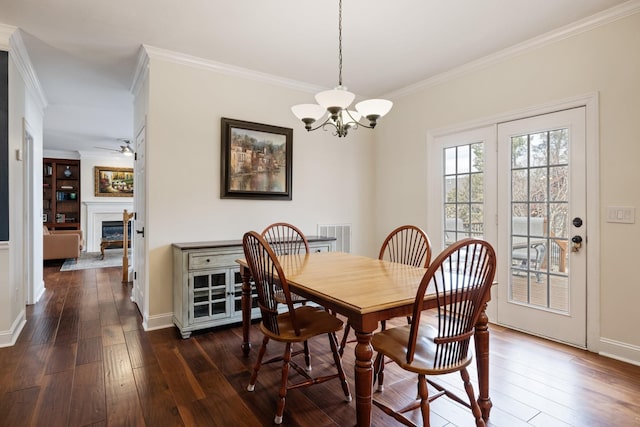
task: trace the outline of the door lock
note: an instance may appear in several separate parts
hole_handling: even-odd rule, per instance
[[[573,236],[571,240],[573,244],[572,247],[572,252],[578,252],[582,245],[582,241],[583,241],[582,237],[578,235],[574,236]]]

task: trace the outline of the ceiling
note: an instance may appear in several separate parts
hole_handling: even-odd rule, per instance
[[[113,0],[100,2],[83,0],[0,0],[0,23],[18,27],[47,100],[44,123],[44,148],[75,151],[90,150],[99,147],[118,149],[122,142],[117,138],[132,138],[132,95],[130,91],[140,46],[144,44],[243,68],[318,87],[333,88],[338,82],[338,1],[282,0],[250,0],[238,1],[206,0]],[[343,0],[343,82],[351,91],[363,96],[382,96],[585,18],[627,1],[619,0]]]

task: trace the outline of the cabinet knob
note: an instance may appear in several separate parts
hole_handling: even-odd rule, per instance
[[[210,261],[210,259],[206,259],[206,262],[209,263]]]

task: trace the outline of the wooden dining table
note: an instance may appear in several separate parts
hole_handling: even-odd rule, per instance
[[[371,426],[373,370],[372,366],[373,352],[371,339],[380,321],[411,315],[417,289],[426,269],[341,252],[324,252],[310,254],[288,255],[278,257],[291,291],[307,299],[347,317],[355,333],[357,341],[355,348],[355,397],[357,426]],[[478,376],[479,394],[478,401],[484,420],[488,419],[492,405],[489,395],[489,340],[488,319],[485,312],[486,304],[474,330],[475,352]],[[243,352],[247,357],[251,349],[250,336],[251,312],[251,277],[246,261],[239,258],[242,278]],[[434,308],[437,304],[434,290],[428,287],[423,308]]]

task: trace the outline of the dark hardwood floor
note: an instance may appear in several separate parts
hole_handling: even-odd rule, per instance
[[[15,346],[0,349],[0,426],[251,426],[272,425],[281,366],[274,364],[262,367],[254,393],[247,392],[246,387],[262,336],[254,325],[252,332],[253,351],[248,359],[240,351],[241,329],[236,327],[194,333],[190,339],[182,340],[175,327],[144,333],[136,306],[129,300],[130,286],[121,284],[121,271],[115,268],[59,272],[60,264],[48,264],[45,268],[46,292],[40,302],[27,308],[27,324]],[[491,325],[491,396],[493,404],[489,426],[640,426],[640,367],[631,365]],[[352,426],[355,419],[354,404],[344,403],[338,381],[332,381],[309,388],[290,391],[287,398],[283,426]],[[380,397],[399,407],[416,397],[415,379],[392,364],[387,364],[384,391]],[[432,426],[473,426],[474,422],[469,410],[444,398],[432,402]],[[323,337],[312,344],[313,372],[317,374],[332,363]],[[375,407],[372,421],[377,427],[398,425]],[[352,348],[345,351],[344,362],[347,373],[352,378],[354,358]],[[458,374],[441,380],[463,393]],[[269,353],[280,353],[281,346],[271,342]]]

